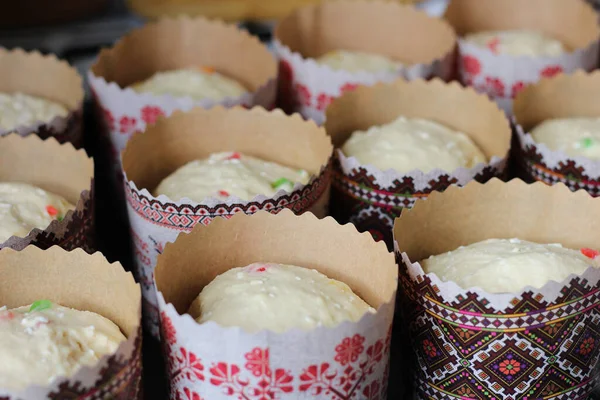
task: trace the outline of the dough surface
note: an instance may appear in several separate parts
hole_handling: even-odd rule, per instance
[[[57,195],[48,192],[40,188],[24,183],[16,183],[0,182],[0,243],[2,243],[12,236],[25,237],[33,228],[45,229],[55,219],[62,219],[69,210],[76,208],[63,198]]]
[[[235,196],[243,200],[251,200],[258,195],[273,196],[281,189],[291,192],[296,182],[304,184],[308,182],[310,176],[307,171],[294,169],[236,152],[212,153],[207,159],[193,161],[183,166],[167,177],[158,185],[154,192],[155,197],[163,193],[175,202],[185,197],[200,203],[208,197],[213,197],[224,200],[231,196]]]
[[[561,282],[571,274],[581,274],[591,265],[598,267],[598,258],[593,259],[585,256],[583,250],[579,251],[562,247],[560,244],[540,244],[512,238],[514,239],[489,239],[466,246],[462,246],[452,251],[430,257],[419,262],[426,273],[434,273],[444,281],[453,281],[463,288],[479,287],[490,293],[507,293],[518,292],[526,286],[531,286],[537,288],[544,286],[550,280]]]
[[[503,54],[515,56],[557,56],[567,51],[565,46],[559,41],[540,32],[527,30],[514,30],[512,31],[488,31],[471,34],[465,36],[465,40],[482,47],[486,47],[496,54]]]
[[[7,131],[23,126],[28,126],[39,122],[50,123],[55,117],[66,117],[69,112],[65,106],[57,102],[40,97],[33,96],[21,93],[4,93],[0,92],[0,130]]]
[[[240,83],[209,68],[191,68],[161,72],[155,74],[147,80],[130,86],[136,91],[143,93],[150,93],[154,95],[164,95],[168,94],[177,97],[190,97],[195,100],[209,99],[219,101],[228,98],[236,98],[241,96],[247,92],[247,89]]]
[[[600,160],[600,118],[567,118],[563,119],[556,119],[546,120],[532,130],[531,135],[536,142],[545,144],[550,150],[560,150],[571,156],[582,156],[596,160]]]
[[[353,292],[346,284],[329,278],[315,270],[296,266],[268,263],[255,263],[245,267],[232,269],[216,277],[210,284],[206,286],[192,304],[188,312],[200,323],[214,321],[223,326],[238,326],[249,332],[255,332],[265,329],[277,332],[283,332],[293,328],[310,330],[320,326],[333,327],[344,321],[357,321],[367,312],[376,312],[372,308]]]
[[[93,312],[81,311],[63,307],[44,300],[31,305],[8,310],[0,308],[0,387],[12,390],[21,390],[32,384],[49,385],[56,377],[71,376],[83,365],[93,366],[102,356],[114,353],[119,344],[126,339],[117,326],[109,320]],[[35,307],[40,310],[29,312]]]
[[[335,50],[327,53],[316,59],[317,63],[322,65],[326,65],[335,70],[344,70],[350,72],[356,72],[365,71],[369,72],[390,71],[396,71],[401,65],[401,64],[381,55],[362,52],[355,52],[343,50]]]
[[[460,166],[470,168],[481,162],[485,162],[486,158],[481,151],[466,134],[453,130],[433,121],[422,119],[409,119],[402,116],[389,124],[371,127],[368,131],[355,131],[343,146],[342,150],[345,155],[355,157],[363,165],[370,164],[382,170],[393,169],[401,173],[417,170],[428,172],[437,168],[450,173]]]

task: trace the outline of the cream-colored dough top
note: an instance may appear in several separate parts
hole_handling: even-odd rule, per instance
[[[235,80],[225,76],[208,68],[191,68],[161,72],[155,74],[147,80],[131,86],[135,91],[149,93],[156,95],[170,95],[176,97],[190,97],[195,100],[209,99],[219,101],[228,98],[236,98],[241,96],[248,91],[242,84]]]
[[[30,385],[49,385],[56,377],[71,376],[83,365],[93,366],[102,356],[114,353],[120,343],[126,339],[113,322],[93,312],[80,311],[53,304],[47,301],[39,301],[30,306],[20,307],[12,310],[0,309],[0,388],[7,388],[11,390],[21,390]]]
[[[33,96],[21,93],[4,93],[0,92],[0,129],[5,131],[14,129],[23,126],[29,126],[40,122],[47,123],[51,122],[56,117],[65,117],[69,114],[66,107],[59,103],[45,98]]]
[[[489,239],[484,241],[461,247],[449,252],[432,256],[420,262],[423,269],[426,273],[434,273],[444,281],[453,281],[463,288],[479,287],[491,293],[507,293],[518,292],[526,286],[540,288],[551,280],[561,282],[571,274],[581,274],[591,265],[598,267],[598,259],[593,259],[586,256],[581,251],[565,248],[558,244],[540,244],[517,239]]]
[[[202,290],[188,311],[199,323],[214,321],[223,326],[238,326],[249,332],[256,332],[264,329],[282,333],[292,328],[310,330],[320,326],[333,327],[344,321],[357,321],[367,312],[376,312],[372,308],[353,292],[346,284],[330,278],[315,270],[296,266],[270,263],[255,263],[245,267],[232,269],[218,276]]]
[[[512,31],[487,31],[470,34],[465,36],[465,40],[481,47],[486,47],[496,54],[503,54],[515,56],[557,56],[567,51],[565,46],[559,41],[551,37],[540,32],[527,30],[514,30]]]
[[[391,123],[379,126],[374,126],[366,131],[355,131],[343,146],[342,150],[345,155],[355,157],[362,165],[369,164],[383,170],[392,169],[402,173],[417,170],[428,172],[435,169],[451,172],[460,167],[470,168],[479,163],[486,161],[486,157],[468,136],[433,121],[422,119],[410,119],[402,116]]]
[[[596,160],[600,160],[600,118],[567,118],[563,119],[556,119],[546,120],[532,130],[531,135],[536,142],[545,144],[550,150],[560,150],[571,156],[582,156]]]
[[[68,211],[76,208],[63,198],[57,195],[48,192],[40,188],[24,183],[16,183],[0,182],[0,243],[2,243],[12,236],[25,237],[33,228],[45,229],[55,219],[62,219]]]
[[[206,159],[192,161],[186,164],[164,179],[153,192],[155,196],[163,194],[175,201],[185,197],[196,202],[201,202],[209,197],[225,200],[231,196],[235,196],[243,200],[251,200],[258,195],[273,196],[280,190],[291,192],[296,182],[306,184],[310,177],[307,171],[295,169],[236,152],[224,152],[222,153],[213,153]]]
[[[322,65],[326,65],[335,70],[344,70],[350,72],[357,72],[364,71],[368,72],[395,71],[401,66],[401,64],[386,57],[381,55],[363,52],[359,52],[343,50],[335,50],[327,53],[316,59],[317,63]]]

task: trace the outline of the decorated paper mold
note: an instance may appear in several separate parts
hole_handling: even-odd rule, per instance
[[[94,164],[83,149],[77,151],[71,143],[59,144],[53,137],[43,140],[34,135],[23,137],[13,134],[0,137],[0,182],[14,182],[30,184],[61,196],[75,206],[74,210],[68,212],[61,221],[53,220],[44,230],[34,229],[25,237],[12,237],[0,245],[0,249],[7,247],[19,250],[29,245],[33,245],[43,249],[56,245],[68,250],[80,248],[92,253],[95,249],[93,191]]]
[[[444,16],[454,28],[459,36],[459,73],[462,83],[475,87],[478,91],[486,93],[496,100],[507,113],[511,111],[512,100],[524,87],[545,77],[550,77],[563,72],[569,73],[578,69],[591,70],[596,68],[598,63],[600,30],[598,23],[598,16],[591,6],[583,1],[545,0],[522,1],[518,0],[497,1],[493,0],[452,0]],[[515,30],[522,29],[539,31],[559,40],[564,44],[568,51],[558,56],[533,57],[496,54],[489,48],[481,48],[460,38],[467,34],[481,31],[496,30]]]
[[[68,252],[57,247],[42,250],[31,246],[21,251],[5,249],[0,252],[0,304],[9,308],[25,306],[41,299],[46,299],[63,306],[85,311],[91,311],[106,317],[118,326],[127,339],[119,345],[115,353],[102,357],[96,365],[82,367],[72,376],[58,378],[46,386],[33,385],[18,393],[12,392],[0,387],[0,398],[10,400],[106,399],[127,400],[139,399],[141,394],[141,293],[131,274],[125,272],[119,263],[110,264],[100,253],[90,255],[79,249]]]
[[[398,271],[394,259],[382,243],[375,243],[368,234],[359,234],[351,224],[340,226],[331,217],[320,220],[310,213],[297,217],[288,209],[276,215],[262,211],[251,216],[239,214],[228,220],[220,219],[207,226],[197,226],[188,234],[180,234],[175,242],[167,245],[157,264],[156,279],[165,355],[168,362],[172,398],[210,398],[229,399],[263,397],[282,399],[362,399],[385,398],[387,392],[389,349]],[[230,269],[261,261],[295,265],[315,269],[329,277],[345,283],[359,296],[375,309],[376,313],[367,313],[357,322],[346,321],[335,327],[319,327],[309,331],[294,329],[281,333],[265,330],[251,334],[238,327],[223,327],[214,322],[198,324],[186,311],[198,293],[219,274]]]
[[[64,61],[60,61],[53,55],[43,55],[38,52],[26,52],[22,49],[8,50],[0,48],[0,77],[0,92],[11,93],[18,92],[51,100],[57,102],[66,107],[69,112],[65,117],[58,116],[50,121],[39,121],[31,125],[21,126],[9,131],[0,131],[0,136],[5,135],[11,132],[16,132],[23,136],[34,133],[43,138],[53,137],[61,143],[70,142],[77,148],[83,147],[83,106],[84,94],[81,77],[76,70]]]
[[[401,304],[417,360],[415,381],[419,399],[470,398],[493,399],[588,398],[598,379],[597,370],[600,351],[600,269],[591,266],[581,275],[571,275],[562,282],[551,281],[540,288],[526,287],[515,293],[489,293],[477,287],[463,288],[451,281],[443,282],[433,273],[425,274],[419,263],[422,259],[490,238],[518,238],[539,243],[560,243],[566,247],[576,249],[588,248],[597,249],[600,242],[600,203],[583,191],[572,193],[565,185],[548,186],[540,182],[529,185],[517,179],[506,183],[494,179],[485,184],[473,182],[462,188],[453,187],[442,193],[434,193],[425,201],[418,201],[412,209],[403,211],[394,228],[396,255],[400,265]]]
[[[310,211],[321,217],[327,215],[331,174],[332,145],[323,128],[318,127],[311,121],[305,121],[298,115],[288,116],[279,110],[269,112],[259,107],[249,110],[238,107],[230,109],[216,107],[209,110],[196,108],[188,112],[178,112],[167,118],[161,118],[143,133],[133,136],[122,155],[128,212],[134,241],[136,270],[143,289],[146,325],[157,335],[158,317],[152,277],[157,257],[162,251],[166,243],[173,241],[180,232],[187,232],[197,224],[207,225],[216,217],[227,217],[239,212],[251,214],[261,210],[277,213],[287,207],[298,213]],[[164,195],[156,197],[150,194],[163,179],[180,167],[193,160],[206,158],[213,152],[235,151],[291,167],[304,169],[311,174],[311,180],[305,185],[297,183],[291,192],[279,191],[271,198],[260,195],[249,201],[231,197],[226,201],[210,198],[200,203],[186,199],[171,199]]]
[[[527,180],[538,180],[551,184],[562,182],[573,190],[584,189],[594,196],[600,195],[600,161],[581,156],[570,156],[560,150],[550,150],[544,143],[537,143],[529,133],[534,127],[547,119],[581,117],[600,118],[600,105],[597,100],[600,89],[600,73],[594,72],[589,74],[582,71],[569,75],[561,75],[553,78],[541,80],[538,84],[530,86],[515,98],[514,109],[515,130],[517,134],[519,147],[516,155],[520,174]]]
[[[401,77],[408,79],[439,77],[443,79],[451,78],[456,37],[452,28],[444,21],[431,17],[413,7],[392,2],[357,0],[346,1],[337,0],[301,8],[280,22],[274,33],[274,49],[280,61],[280,80],[279,103],[287,112],[295,111],[320,123],[324,121],[324,112],[332,99],[359,85],[371,85],[381,81],[389,82]],[[314,59],[332,50],[364,51],[385,56],[404,64],[395,71],[376,73],[361,72],[355,73],[332,69],[317,63]]]
[[[143,130],[149,124],[154,123],[159,116],[169,115],[176,110],[188,110],[197,106],[208,108],[218,104],[226,106],[241,105],[248,107],[258,105],[268,108],[274,106],[276,93],[277,63],[266,47],[256,38],[232,25],[200,18],[193,19],[183,17],[175,19],[162,19],[131,32],[116,43],[112,48],[102,50],[97,61],[90,70],[88,76],[104,125],[105,132],[109,135],[113,148],[115,166],[119,172],[118,155],[134,132]],[[235,79],[247,88],[248,92],[237,98],[227,98],[220,102],[209,100],[194,100],[189,97],[158,96],[148,93],[138,93],[128,86],[146,79],[158,72],[186,68],[195,66],[211,68],[224,75]]]
[[[336,148],[331,211],[338,221],[354,223],[360,231],[370,231],[376,239],[384,239],[391,249],[393,222],[403,208],[412,206],[417,199],[426,197],[430,192],[443,190],[452,184],[464,185],[471,180],[485,181],[494,176],[503,176],[510,146],[511,130],[509,122],[504,114],[492,101],[470,89],[465,89],[455,82],[447,84],[437,79],[428,82],[421,80],[409,82],[399,80],[391,84],[380,84],[370,87],[361,87],[334,100],[327,112],[325,127]],[[390,123],[401,115],[410,118],[423,118],[437,122],[468,135],[481,150],[489,161],[485,164],[481,163],[470,169],[460,168],[454,171],[434,170],[426,173],[416,170],[406,173],[389,170],[383,171],[371,165],[363,165],[354,157],[346,157],[340,149],[354,131],[368,129],[373,126]]]

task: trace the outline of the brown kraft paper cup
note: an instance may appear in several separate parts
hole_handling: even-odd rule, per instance
[[[297,111],[305,117],[323,123],[325,110],[332,99],[360,85],[371,85],[381,81],[390,82],[401,77],[409,79],[439,77],[445,80],[451,79],[456,36],[452,28],[444,21],[431,17],[413,7],[392,2],[357,0],[337,0],[303,7],[280,22],[275,30],[273,47],[280,61],[279,105],[288,112]],[[386,56],[405,64],[396,71],[375,73],[371,72],[354,73],[338,70],[318,64],[314,59],[328,52],[341,49],[367,52]]]
[[[568,1],[560,0],[530,0],[526,1],[514,0],[499,1],[493,0],[452,0],[444,16],[454,28],[459,36],[458,42],[459,56],[459,74],[461,82],[489,95],[509,114],[511,110],[512,100],[524,87],[545,77],[551,77],[562,72],[569,73],[578,69],[593,70],[598,66],[600,29],[597,14],[590,5],[581,0]],[[461,38],[466,34],[492,30],[515,30],[522,29],[539,31],[559,40],[568,48],[568,52],[555,56],[518,56],[495,54],[490,48],[483,48],[469,43]]]
[[[140,290],[130,273],[126,273],[118,263],[111,264],[99,253],[90,255],[79,249],[68,252],[57,247],[42,250],[31,246],[21,251],[6,249],[0,250],[0,304],[9,308],[25,306],[41,299],[46,299],[66,307],[98,313],[117,324],[128,340],[121,343],[115,353],[102,357],[96,365],[81,367],[73,376],[57,378],[48,386],[31,385],[19,393],[12,392],[0,387],[0,398],[4,400],[23,400],[104,399],[127,400],[141,398],[141,344],[142,340]]]
[[[168,366],[172,398],[240,399],[253,398],[301,399],[373,399],[386,398],[389,352],[398,270],[393,258],[383,244],[374,242],[368,234],[359,234],[352,225],[339,226],[331,217],[320,220],[310,213],[297,217],[288,209],[276,215],[262,211],[252,216],[238,214],[228,220],[220,219],[207,226],[197,226],[188,234],[180,234],[175,242],[168,244],[158,260],[155,278],[158,295],[164,348]],[[228,270],[261,261],[295,265],[315,269],[329,277],[345,283],[377,311],[365,314],[358,322],[346,321],[333,328],[321,327],[308,331],[293,329],[281,334],[266,330],[251,334],[238,327],[223,327],[214,322],[199,324],[186,312],[200,291],[218,275]]]
[[[334,161],[331,213],[339,222],[353,222],[360,231],[370,231],[377,240],[384,240],[392,249],[392,231],[394,218],[398,217],[403,208],[412,206],[417,199],[424,198],[434,191],[441,191],[453,184],[463,185],[474,179],[483,182],[495,176],[502,176],[505,171],[511,138],[510,124],[503,112],[490,100],[471,89],[465,89],[455,82],[447,84],[437,79],[428,82],[421,80],[409,82],[399,80],[391,84],[380,84],[370,87],[360,87],[334,100],[328,109],[325,127],[337,149]],[[489,160],[487,164],[481,163],[470,169],[460,168],[454,171],[442,171],[437,169],[427,173],[416,170],[406,173],[389,170],[383,171],[371,165],[361,165],[357,158],[345,156],[340,149],[355,130],[363,131],[375,126],[390,123],[401,115],[410,118],[423,118],[432,120],[468,135],[483,152]]]
[[[590,159],[584,156],[570,156],[559,150],[550,150],[545,144],[537,143],[529,133],[535,126],[548,119],[559,118],[584,117],[600,118],[600,73],[594,72],[589,74],[579,71],[571,75],[561,75],[551,78],[541,80],[538,84],[529,86],[515,98],[514,107],[514,115],[515,127],[519,147],[515,153],[520,174],[527,180],[539,180],[551,185],[560,181],[573,190],[584,189],[594,196],[600,195],[600,161]]]
[[[396,254],[400,267],[401,304],[418,362],[415,368],[418,397],[430,399],[464,398],[493,399],[587,399],[596,382],[600,341],[599,285],[600,269],[591,266],[581,275],[571,275],[563,282],[550,281],[541,288],[527,287],[516,293],[488,293],[479,288],[461,288],[453,281],[443,282],[433,273],[425,274],[418,262],[422,259],[490,238],[518,238],[540,243],[560,243],[569,248],[597,248],[600,241],[600,203],[583,191],[572,193],[562,184],[551,186],[539,183],[529,185],[519,180],[504,183],[496,179],[485,184],[471,183],[463,188],[453,187],[442,193],[432,194],[427,201],[420,201],[410,210],[404,210],[394,227]]]
[[[167,118],[162,118],[142,134],[133,136],[122,155],[128,212],[133,236],[137,276],[142,285],[145,324],[156,337],[158,336],[158,313],[153,282],[153,273],[157,258],[167,242],[173,242],[180,232],[188,232],[197,224],[207,225],[218,216],[228,218],[239,212],[251,214],[261,210],[277,213],[287,207],[298,213],[310,211],[321,217],[326,216],[330,192],[332,144],[323,128],[318,127],[311,121],[305,121],[298,115],[288,116],[279,110],[269,112],[259,107],[249,110],[238,107],[230,109],[217,107],[210,110],[196,108],[188,112],[178,112]],[[185,198],[180,200],[171,199],[164,195],[154,197],[151,193],[161,181],[180,167],[193,160],[207,158],[212,152],[235,151],[296,168],[303,168],[313,175],[307,185],[296,184],[291,194],[282,190],[271,198],[260,195],[249,201],[232,197],[226,202],[211,197],[200,203]]]
[[[55,101],[66,107],[70,113],[65,117],[56,117],[50,121],[39,121],[31,125],[17,127],[13,129],[4,131],[0,129],[0,136],[15,132],[23,136],[34,133],[43,138],[53,137],[61,143],[71,142],[76,148],[83,148],[83,106],[84,94],[81,77],[76,70],[66,62],[58,60],[55,55],[43,55],[38,52],[26,52],[22,49],[8,50],[0,47],[0,88],[0,92],[9,93],[19,92]]]
[[[8,182],[27,183],[63,197],[76,207],[68,212],[61,221],[54,220],[44,229],[34,229],[25,237],[12,237],[0,245],[0,249],[7,247],[19,250],[31,245],[44,249],[56,245],[68,250],[82,248],[88,252],[95,251],[93,191],[94,165],[83,149],[76,150],[71,143],[59,144],[53,137],[43,140],[34,135],[23,137],[16,135],[0,136],[0,182]]]
[[[187,110],[199,106],[207,108],[217,105],[229,106],[240,105],[251,107],[257,105],[270,109],[275,104],[277,77],[277,64],[273,56],[258,39],[232,25],[200,18],[164,18],[147,24],[123,37],[111,48],[102,50],[96,62],[88,73],[89,81],[94,94],[100,116],[104,123],[104,131],[109,136],[117,172],[117,179],[120,185],[120,169],[118,156],[133,133],[144,129],[149,124],[153,124],[159,116],[170,115],[176,110]],[[239,98],[228,98],[218,103],[210,99],[194,100],[189,97],[158,96],[148,93],[137,93],[128,86],[149,78],[157,72],[185,68],[194,66],[204,66],[213,68],[218,72],[235,79],[247,87],[248,92]]]

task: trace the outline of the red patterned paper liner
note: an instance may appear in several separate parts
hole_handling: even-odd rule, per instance
[[[13,236],[3,243],[0,243],[0,249],[5,248],[11,248],[17,250],[21,250],[27,246],[32,245],[42,249],[47,249],[55,245],[69,251],[80,248],[89,253],[93,253],[96,249],[94,215],[94,207],[93,190],[87,191],[82,192],[75,209],[68,212],[61,221],[55,220],[44,230],[36,229],[32,230],[26,237],[19,237]],[[90,185],[93,189],[93,180]]]
[[[595,197],[600,196],[600,162],[582,157],[571,157],[560,151],[552,151],[543,144],[535,143],[530,134],[526,133],[520,125],[515,124],[515,129],[518,138],[519,148],[517,152],[518,164],[521,173],[525,179],[545,182],[550,185],[561,182],[574,191],[582,189]]]
[[[442,282],[433,274],[424,274],[419,264],[414,264],[396,249],[396,254],[400,267],[401,306],[417,359],[415,382],[419,398],[438,399],[456,398],[499,399],[583,399],[588,397],[597,382],[598,377],[596,373],[600,351],[600,270],[591,267],[581,276],[572,275],[562,283],[552,282],[540,289],[527,288],[521,293],[491,295],[478,288],[462,289],[452,282]]]
[[[432,191],[442,191],[454,184],[465,184],[472,179],[483,183],[494,177],[503,177],[505,170],[505,160],[496,160],[480,169],[472,168],[472,173],[465,169],[461,169],[460,177],[458,169],[452,173],[436,172],[425,174],[417,171],[403,176],[397,173],[395,177],[387,179],[390,184],[381,184],[383,174],[391,176],[390,171],[382,171],[370,166],[360,166],[355,159],[345,157],[339,153],[334,162],[332,187],[331,213],[341,223],[352,222],[360,232],[370,232],[376,240],[384,240],[391,250],[393,246],[392,231],[395,218],[399,217],[403,208],[410,208],[419,199],[426,198]],[[354,160],[354,168],[343,168],[341,163],[345,160]]]
[[[82,149],[84,144],[83,131],[83,110],[80,106],[77,110],[71,112],[65,117],[55,117],[52,121],[45,123],[40,122],[29,126],[20,126],[9,131],[0,131],[0,136],[15,132],[22,136],[26,136],[30,134],[35,134],[45,140],[50,137],[55,138],[60,144],[71,143],[77,149]]]
[[[71,399],[76,400],[103,400],[107,399],[122,400],[142,400],[142,389],[141,385],[142,367],[141,351],[142,347],[142,331],[140,326],[133,341],[133,351],[125,356],[120,349],[115,355],[108,357],[104,366],[99,371],[94,371],[92,367],[84,367],[72,378],[67,378],[60,382],[53,383],[51,388],[43,394],[43,388],[37,388],[32,391],[26,391],[26,396],[19,395],[15,396],[4,396],[0,394],[0,400],[40,400],[44,399],[57,400]],[[84,382],[76,378],[82,374],[86,375]],[[91,382],[89,374],[94,376]]]
[[[250,335],[237,328],[224,328],[213,322],[198,324],[188,315],[179,315],[171,304],[166,304],[160,293],[159,303],[163,344],[171,390],[171,399],[184,399],[197,400],[217,398],[224,399],[272,399],[289,400],[301,398],[339,400],[362,399],[373,400],[386,398],[389,375],[389,357],[391,338],[391,323],[393,312],[393,301],[382,306],[378,311],[379,315],[369,315],[354,323],[346,322],[335,328],[319,328],[308,332],[296,330],[280,334],[266,331]]]
[[[190,231],[196,224],[209,224],[214,218],[221,217],[227,218],[239,212],[250,214],[265,210],[275,214],[287,207],[298,214],[309,211],[327,194],[331,181],[332,160],[328,160],[327,164],[320,171],[308,184],[296,188],[291,193],[283,194],[279,193],[273,198],[258,197],[251,201],[236,203],[220,203],[215,200],[215,204],[186,202],[173,202],[165,196],[154,197],[145,189],[139,190],[133,181],[126,181],[124,185],[134,247],[134,257],[136,269],[136,277],[142,286],[144,318],[146,326],[154,336],[158,336],[158,318],[153,273],[157,256],[162,253],[165,243],[175,240],[177,233]]]
[[[353,89],[360,85],[373,85],[379,82],[392,82],[400,78],[411,80],[420,78],[427,79],[438,77],[445,80],[450,78],[453,58],[451,53],[429,64],[419,64],[403,67],[399,67],[397,71],[372,73],[366,72],[349,72],[341,70],[333,70],[328,66],[319,64],[313,59],[308,59],[290,49],[275,38],[273,44],[275,53],[279,59],[279,82],[278,105],[288,113],[297,112],[307,119],[312,119],[321,125],[325,119],[325,110],[332,100]]]
[[[549,57],[514,56],[494,53],[491,49],[475,45],[463,39],[459,39],[459,54],[458,71],[460,80],[464,85],[471,86],[481,93],[487,94],[493,99],[508,113],[512,113],[512,99],[528,85],[538,82],[541,78],[549,78],[562,73],[571,73],[579,69],[590,71],[597,67],[600,43],[596,41],[587,47],[557,56]]]

